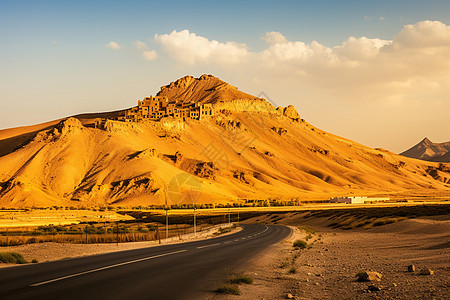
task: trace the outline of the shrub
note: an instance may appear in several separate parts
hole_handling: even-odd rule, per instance
[[[297,273],[297,271],[295,267],[291,267],[288,272],[291,274],[293,274]]]
[[[34,259],[30,262],[33,263],[38,263],[38,260],[36,259]]]
[[[315,234],[315,230],[310,228],[306,226],[300,226],[298,227],[299,229],[311,234]]]
[[[0,262],[5,263],[25,264],[28,263],[23,257],[22,255],[16,252],[0,252]]]
[[[216,290],[217,293],[229,294],[236,295],[240,295],[240,291],[238,286],[237,285],[233,285],[227,284],[225,285],[223,285]]]
[[[307,242],[306,242],[302,240],[297,240],[293,243],[293,247],[303,249],[307,248],[308,245]]]
[[[249,284],[253,283],[253,279],[248,275],[244,274],[236,274],[228,280],[232,284],[238,284],[242,283]]]

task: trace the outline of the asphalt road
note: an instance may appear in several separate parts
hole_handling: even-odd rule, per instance
[[[291,229],[278,225],[253,225],[242,225],[243,230],[237,233],[211,239],[186,243],[153,247],[36,264],[0,269],[0,299],[44,299],[48,300],[57,299],[159,299],[201,299],[216,289],[226,277],[237,267],[256,255],[269,246],[280,241],[289,236]]]

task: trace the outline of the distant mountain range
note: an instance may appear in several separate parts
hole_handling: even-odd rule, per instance
[[[399,154],[407,157],[436,162],[450,162],[450,142],[434,143],[427,138],[424,138],[423,140],[411,148]]]

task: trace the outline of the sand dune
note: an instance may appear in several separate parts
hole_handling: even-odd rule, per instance
[[[209,119],[183,121],[167,118],[161,120],[130,123],[108,120],[102,129],[85,126],[88,122],[74,118],[65,119],[56,124],[48,123],[16,131],[17,135],[4,133],[0,145],[2,152],[0,159],[0,206],[16,207],[60,205],[89,206],[109,204],[118,205],[136,205],[194,203],[220,203],[242,201],[246,199],[321,199],[336,195],[404,195],[408,194],[450,196],[450,169],[448,165],[422,161],[401,156],[382,149],[376,150],[320,130],[299,118],[294,108],[277,109],[257,98],[235,99],[228,89],[213,91],[214,96],[207,96],[213,84],[209,81],[220,82],[215,77],[207,77],[194,83],[194,93],[188,95],[199,101],[213,103],[219,99],[233,103],[228,109],[222,109]],[[29,138],[19,148],[11,146],[16,138],[29,133]],[[174,85],[170,88],[172,95],[182,95],[187,89]],[[223,108],[223,104],[216,103],[218,108]]]

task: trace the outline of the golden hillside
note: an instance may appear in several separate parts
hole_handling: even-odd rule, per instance
[[[162,87],[156,96],[166,96],[172,100],[184,102],[189,101],[199,102],[203,104],[206,103],[215,103],[223,101],[229,101],[237,99],[261,99],[245,93],[238,90],[239,89],[211,75],[203,75],[198,78],[195,78],[191,76],[186,76],[173,82],[168,85]]]
[[[160,121],[124,122],[107,120],[102,128],[87,127],[88,119],[68,118],[59,122],[36,125],[31,129],[0,131],[0,206],[9,207],[52,206],[137,205],[194,203],[221,203],[241,201],[245,199],[323,199],[338,195],[450,195],[450,165],[422,161],[401,156],[382,149],[376,150],[320,130],[301,119],[293,107],[277,108],[261,99],[242,93],[237,99],[232,96],[238,90],[212,91],[197,84],[192,90],[183,85],[163,88],[160,94],[169,89],[172,96],[187,97],[186,90],[195,101],[216,103],[216,115],[200,120],[179,120],[164,118]],[[219,99],[226,99],[229,104],[219,103]]]

